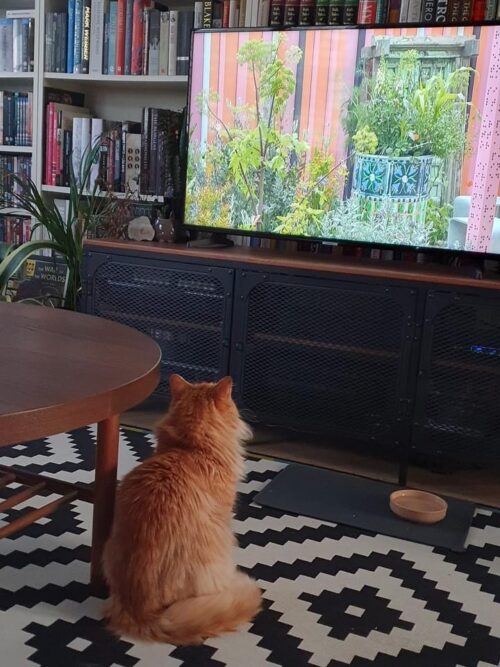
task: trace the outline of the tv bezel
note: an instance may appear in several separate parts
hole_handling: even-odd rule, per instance
[[[374,242],[368,241],[307,236],[256,231],[191,224],[185,222],[187,187],[187,174],[189,157],[190,115],[193,76],[192,75],[194,40],[196,34],[219,34],[249,32],[280,32],[322,30],[363,30],[403,28],[416,28],[451,27],[455,28],[470,27],[480,28],[500,26],[500,19],[490,22],[467,22],[453,23],[447,22],[427,24],[418,23],[400,24],[378,24],[323,26],[252,27],[209,29],[197,29],[192,31],[191,37],[186,120],[187,150],[183,173],[182,229],[194,232],[220,234],[227,236],[238,236],[261,239],[303,242],[327,246],[347,246],[374,249],[422,253],[452,257],[456,256],[487,260],[500,260],[500,253],[481,252],[461,249],[441,248],[434,246],[422,246]]]

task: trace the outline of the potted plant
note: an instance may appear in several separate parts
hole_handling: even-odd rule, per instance
[[[467,145],[466,128],[468,107],[467,93],[471,72],[470,68],[460,68],[448,74],[439,73],[424,80],[421,74],[420,62],[416,50],[408,50],[401,57],[396,67],[391,69],[384,58],[375,73],[364,75],[347,106],[344,125],[355,152],[352,189],[355,195],[372,200],[385,198],[426,204],[432,188],[431,170],[446,160],[463,153]]]
[[[66,219],[64,219],[52,200],[45,200],[33,180],[15,175],[11,176],[11,180],[17,187],[9,196],[9,202],[0,200],[0,209],[13,206],[31,217],[36,221],[32,229],[32,235],[39,228],[43,229],[47,238],[43,240],[31,240],[17,247],[13,246],[4,249],[0,261],[0,295],[5,295],[9,280],[19,271],[26,260],[32,255],[48,250],[65,261],[68,271],[68,280],[64,308],[77,309],[81,289],[81,269],[83,257],[83,242],[89,233],[94,233],[106,220],[113,219],[125,203],[111,192],[101,192],[100,183],[96,180],[90,188],[92,167],[99,155],[100,142],[84,153],[78,174],[71,169],[69,189],[69,200]]]

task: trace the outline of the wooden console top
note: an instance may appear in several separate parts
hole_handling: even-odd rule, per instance
[[[170,256],[182,261],[189,258],[211,262],[217,261],[226,264],[234,263],[290,270],[302,270],[385,279],[437,284],[452,286],[500,290],[500,275],[491,274],[481,280],[462,274],[458,270],[451,267],[436,264],[373,260],[357,258],[339,258],[328,255],[317,255],[305,253],[287,254],[269,250],[236,247],[228,248],[192,248],[185,245],[174,245],[151,242],[137,242],[111,239],[87,240],[84,245],[90,251],[94,249],[127,251]]]

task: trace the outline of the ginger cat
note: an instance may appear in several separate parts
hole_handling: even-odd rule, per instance
[[[200,643],[205,639],[237,628],[240,624],[250,621],[260,610],[261,593],[255,581],[236,569],[233,559],[234,538],[230,525],[236,494],[236,484],[243,474],[243,441],[251,435],[249,427],[241,420],[231,396],[232,378],[224,378],[216,384],[190,384],[177,374],[170,377],[171,399],[169,411],[157,428],[157,449],[154,455],[125,476],[118,489],[113,530],[104,552],[104,571],[111,592],[107,614],[111,631],[145,640],[160,641],[183,645]]]

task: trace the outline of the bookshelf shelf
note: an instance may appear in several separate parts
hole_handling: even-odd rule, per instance
[[[0,153],[26,154],[30,154],[34,151],[32,146],[18,146],[4,145],[0,145]]]
[[[69,188],[62,186],[56,186],[42,185],[42,191],[48,193],[55,195],[61,195],[65,196],[69,195]],[[163,197],[154,195],[140,195],[137,199],[133,198],[132,201],[137,202],[154,202],[163,203]],[[115,192],[111,194],[116,198],[121,199],[126,197],[125,193],[119,192]],[[98,196],[106,197],[106,192],[102,192],[97,194]]]
[[[93,83],[100,83],[109,84],[107,83],[126,84],[161,85],[168,84],[187,85],[188,81],[188,76],[182,76],[142,75],[139,76],[129,75],[95,75],[79,74],[57,73],[45,73],[44,77],[46,81],[73,81]]]
[[[15,81],[18,80],[34,80],[34,72],[0,72],[0,82],[3,80]]]

